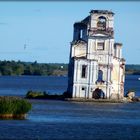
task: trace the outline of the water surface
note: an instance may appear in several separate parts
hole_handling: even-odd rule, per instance
[[[140,102],[136,103],[86,103],[81,103],[61,101],[51,100],[30,100],[34,108],[30,111],[26,120],[0,120],[0,139],[2,140],[6,139],[21,140],[33,139],[40,140],[49,140],[57,139],[61,140],[72,139],[82,140],[105,139],[117,139],[121,140],[125,139],[129,140],[134,139],[139,139],[140,135]],[[60,94],[63,93],[67,87],[67,77],[57,77],[27,76],[23,76],[19,77],[15,76],[13,77],[5,76],[0,76],[0,95],[7,95],[24,96],[28,90],[49,91],[51,95],[56,93]],[[140,82],[138,79],[139,75],[126,75],[125,92],[131,89],[135,89],[137,95],[140,95]]]
[[[140,103],[131,103],[121,104],[123,103],[118,104],[114,103],[115,104],[103,103],[79,103],[60,101],[33,100],[31,100],[33,107],[32,111],[28,114],[27,120],[0,120],[0,139],[40,139],[44,140],[51,139],[77,139],[81,140],[100,139],[135,139],[139,138],[140,134],[140,110],[139,112]]]
[[[42,91],[46,91],[50,93],[51,94],[61,94],[65,91],[67,90],[67,82],[68,78],[66,77],[60,76],[62,77],[48,76],[0,76],[0,95],[12,95],[25,96],[27,92],[27,91],[31,90]],[[140,96],[140,80],[137,79],[140,77],[140,75],[126,75],[125,86],[125,94],[129,89],[133,89],[136,91],[136,95],[139,96]]]

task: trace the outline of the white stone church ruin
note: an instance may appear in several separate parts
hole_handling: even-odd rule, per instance
[[[112,11],[104,10],[91,10],[90,15],[86,17],[86,18],[79,22],[74,23],[74,31],[73,40],[71,43],[69,63],[68,82],[68,87],[67,92],[70,93],[71,97],[77,99],[81,98],[88,99],[122,99],[124,96],[124,90],[125,68],[125,61],[122,57],[122,43],[116,43],[114,39],[114,14]]]

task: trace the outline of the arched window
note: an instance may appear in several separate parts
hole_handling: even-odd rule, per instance
[[[82,39],[83,37],[83,29],[80,29],[78,33],[78,39]]]
[[[97,82],[103,82],[103,74],[102,70],[99,70],[98,73],[98,77]]]
[[[98,18],[97,27],[99,30],[106,30],[106,18],[102,16]]]
[[[83,30],[81,28],[80,33],[80,39],[84,38],[83,37]]]
[[[82,69],[81,76],[82,78],[86,78],[87,76],[87,65],[82,65]]]

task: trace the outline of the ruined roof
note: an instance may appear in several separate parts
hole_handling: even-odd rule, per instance
[[[82,20],[78,22],[74,22],[76,23],[73,25],[79,24],[83,25],[87,25],[88,24],[90,20],[90,16],[88,16]]]
[[[79,40],[75,40],[71,42],[73,45],[76,44],[84,44],[88,43],[84,40],[80,39]]]
[[[126,60],[123,58],[121,58],[121,62],[125,62]]]
[[[121,46],[124,44],[120,43],[116,43],[115,41],[114,45],[117,46],[115,45]]]
[[[115,14],[111,11],[107,10],[91,10],[90,13],[104,14],[110,14],[114,15]],[[74,23],[76,24],[73,25],[79,25],[77,24],[85,25],[89,24],[90,20],[90,16],[87,16],[87,17],[80,21]]]
[[[90,20],[90,16],[88,16],[80,22],[87,24],[88,24]]]
[[[93,59],[89,59],[85,56],[78,57],[74,56],[73,59],[77,60],[81,60],[92,61],[97,61],[99,60]]]
[[[105,14],[110,14],[114,15],[115,14],[111,11],[107,10],[91,10],[90,13]]]
[[[87,60],[86,56],[82,56],[80,57],[74,56],[74,59],[86,59]]]
[[[74,26],[81,26],[86,27],[86,24],[81,21],[77,22],[76,23],[75,21]]]

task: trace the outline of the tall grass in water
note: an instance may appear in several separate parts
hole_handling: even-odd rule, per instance
[[[1,96],[0,99],[0,118],[25,118],[27,112],[30,111],[32,106],[31,103],[30,104],[27,100],[17,97],[11,97],[5,96]]]

